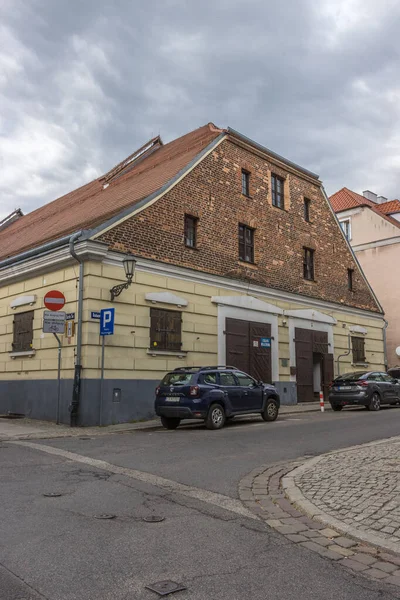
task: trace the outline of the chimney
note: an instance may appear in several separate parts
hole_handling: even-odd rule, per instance
[[[369,200],[375,203],[377,203],[378,199],[377,194],[374,193],[368,190],[364,191],[363,192],[363,196]]]
[[[388,199],[387,198],[382,196],[378,196],[377,201],[378,204],[382,204],[388,201]]]

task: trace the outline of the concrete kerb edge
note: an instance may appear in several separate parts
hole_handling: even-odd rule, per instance
[[[356,527],[346,524],[322,511],[303,495],[302,491],[297,485],[295,481],[296,477],[300,476],[306,471],[313,467],[320,461],[328,456],[334,455],[362,448],[384,444],[389,442],[398,441],[400,444],[400,436],[394,436],[383,440],[359,445],[340,450],[336,450],[308,460],[303,464],[293,469],[286,475],[282,477],[281,482],[282,488],[289,501],[307,515],[322,524],[332,528],[358,541],[361,541],[382,550],[387,550],[398,555],[399,553],[399,545],[383,539],[374,534],[360,531]]]

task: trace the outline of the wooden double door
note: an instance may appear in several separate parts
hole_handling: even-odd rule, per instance
[[[295,335],[296,371],[297,393],[297,402],[310,402],[318,400],[318,390],[316,388],[316,380],[320,382],[317,385],[324,393],[325,400],[328,400],[329,386],[334,377],[334,359],[333,354],[329,352],[328,333],[320,331],[296,328]]]
[[[257,380],[261,380],[266,383],[272,383],[271,354],[273,341],[271,338],[271,324],[251,322],[237,319],[227,318],[225,334],[226,336],[226,364],[232,366],[249,374]],[[270,347],[268,347],[268,338],[270,341]]]

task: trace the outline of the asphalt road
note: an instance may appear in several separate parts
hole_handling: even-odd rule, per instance
[[[400,597],[395,589],[346,572],[342,567],[294,545],[245,512],[237,496],[238,481],[255,467],[398,435],[400,422],[400,408],[391,408],[375,413],[359,410],[320,414],[316,413],[285,417],[274,423],[264,423],[257,419],[234,422],[220,432],[210,432],[198,425],[184,426],[174,432],[157,429],[83,439],[36,440],[30,444],[0,443],[0,600],[150,600],[160,597],[144,587],[154,582],[169,579],[182,583],[188,588],[170,597],[179,600],[250,600],[377,599]],[[163,517],[163,522],[149,523],[142,519],[156,515]],[[109,520],[95,518],[105,513],[117,516]],[[61,497],[43,497],[48,492],[62,493]]]

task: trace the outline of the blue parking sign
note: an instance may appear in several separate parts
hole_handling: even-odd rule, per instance
[[[269,336],[268,338],[264,337],[266,338],[261,338],[260,342],[260,346],[263,348],[271,348],[271,339]]]
[[[100,312],[100,336],[110,335],[114,335],[114,326],[115,308],[110,308],[108,309],[102,309]]]

